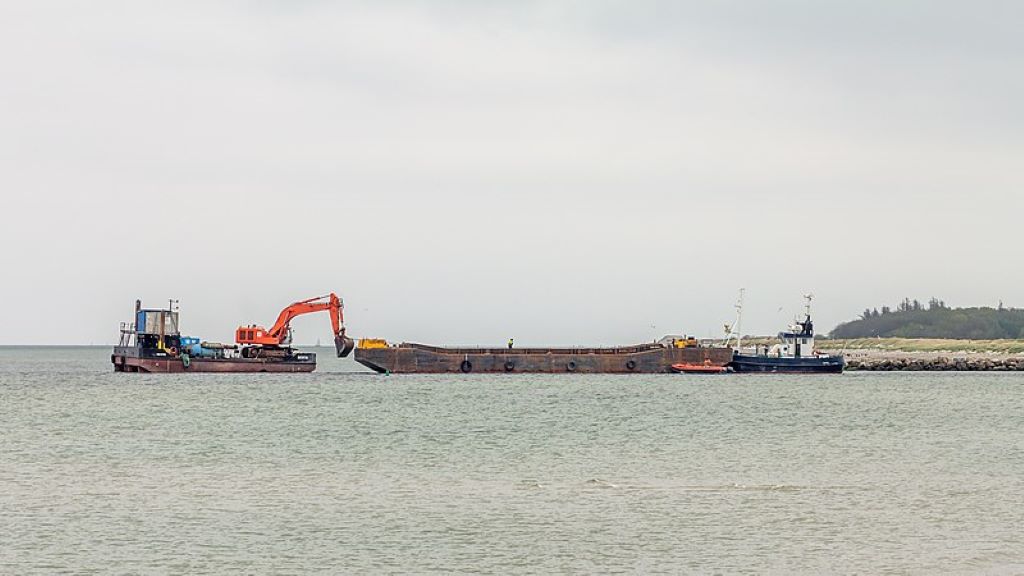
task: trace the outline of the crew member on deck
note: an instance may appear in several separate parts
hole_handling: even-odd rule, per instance
[[[514,342],[513,338],[510,338],[507,345],[510,350],[513,348]]]

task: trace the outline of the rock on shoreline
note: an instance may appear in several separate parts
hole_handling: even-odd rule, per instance
[[[879,357],[855,358],[847,359],[846,369],[853,371],[1024,371],[1024,358],[1016,357],[991,358],[987,357],[960,357],[952,358],[941,356],[934,358],[894,357]]]

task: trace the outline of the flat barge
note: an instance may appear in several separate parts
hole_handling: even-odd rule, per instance
[[[670,373],[672,364],[685,363],[724,367],[732,361],[733,352],[731,348],[699,345],[694,339],[667,337],[657,342],[623,347],[593,348],[470,348],[440,347],[413,343],[389,344],[384,340],[364,339],[355,347],[354,360],[379,373],[597,373],[630,374]]]
[[[297,352],[286,358],[258,358],[254,359],[237,357],[203,358],[179,355],[175,357],[156,349],[144,349],[133,346],[116,346],[110,359],[116,372],[177,373],[289,373],[313,372],[316,367],[316,353]]]
[[[224,344],[182,335],[179,330],[179,315],[172,300],[167,309],[143,309],[139,300],[135,305],[135,321],[121,324],[120,342],[113,350],[111,361],[116,372],[173,373],[309,373],[316,369],[316,354],[300,351],[291,347],[291,334],[290,321],[298,315],[321,311],[330,312],[338,356],[347,356],[354,345],[353,341],[345,336],[341,300],[333,293],[326,296],[296,302],[283,309],[273,327],[268,329],[255,325],[240,326],[236,331],[236,344]]]

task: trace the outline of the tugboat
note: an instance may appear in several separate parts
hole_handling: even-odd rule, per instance
[[[758,347],[758,352],[754,354],[742,354],[738,347],[730,365],[736,373],[760,372],[765,373],[841,373],[846,365],[843,355],[831,355],[820,353],[815,350],[813,324],[810,311],[811,301],[814,295],[804,295],[807,302],[804,320],[795,322],[788,330],[778,334],[779,342],[771,346]]]
[[[348,356],[354,346],[354,341],[345,335],[341,299],[332,293],[326,296],[296,302],[282,310],[275,324],[268,329],[255,325],[240,326],[236,331],[236,344],[217,343],[182,335],[179,330],[179,312],[175,308],[176,300],[171,300],[167,309],[143,309],[140,300],[135,302],[135,321],[121,323],[121,339],[110,356],[115,372],[181,373],[186,372],[313,372],[316,367],[316,354],[299,351],[292,347],[290,321],[297,316],[320,311],[329,311],[338,357]]]

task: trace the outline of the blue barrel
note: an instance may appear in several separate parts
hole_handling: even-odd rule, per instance
[[[213,349],[203,347],[198,342],[190,347],[190,352],[193,357],[204,358],[216,358],[220,356],[220,351]]]

